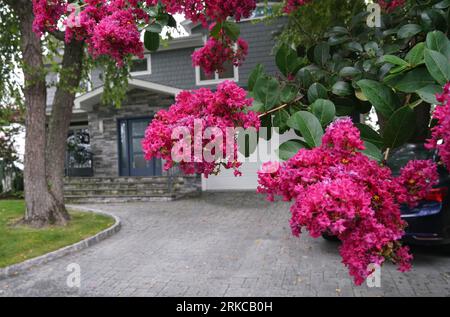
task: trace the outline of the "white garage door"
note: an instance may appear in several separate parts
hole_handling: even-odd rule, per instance
[[[288,132],[282,135],[274,134],[270,142],[270,144],[266,141],[260,138],[258,147],[252,155],[247,159],[241,157],[239,161],[244,162],[240,169],[243,175],[239,177],[235,177],[232,170],[222,170],[218,176],[210,175],[208,178],[202,177],[202,190],[205,191],[240,190],[256,190],[257,186],[257,172],[261,167],[264,162],[271,161],[277,161],[279,160],[275,150],[278,149],[278,145],[288,140],[299,138],[292,132]]]

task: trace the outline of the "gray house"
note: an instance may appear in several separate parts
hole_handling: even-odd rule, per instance
[[[191,55],[197,48],[201,47],[206,39],[206,33],[199,25],[195,25],[188,21],[181,23],[189,35],[171,40],[167,46],[154,53],[146,53],[144,59],[135,60],[132,67],[127,96],[121,108],[100,104],[103,91],[101,71],[92,72],[92,90],[76,99],[69,139],[69,150],[71,144],[77,149],[68,151],[66,167],[66,200],[74,202],[157,200],[165,200],[198,193],[202,190],[249,189],[256,187],[256,179],[246,180],[242,177],[240,186],[233,178],[224,177],[212,180],[210,186],[199,176],[186,176],[175,170],[163,171],[161,160],[146,161],[140,145],[145,131],[153,116],[158,110],[169,107],[174,101],[175,96],[182,90],[204,87],[214,88],[221,81],[232,80],[245,88],[251,70],[260,62],[269,73],[276,73],[275,59],[272,54],[274,43],[273,36],[283,22],[281,18],[271,23],[255,23],[261,16],[262,10],[256,10],[253,17],[240,22],[241,36],[249,42],[249,54],[243,65],[239,67],[230,66],[224,73],[207,77],[200,69],[192,66]],[[49,101],[53,97],[49,92]],[[80,152],[80,145],[85,151]]]

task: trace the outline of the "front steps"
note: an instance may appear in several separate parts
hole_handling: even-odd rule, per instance
[[[117,203],[128,202],[151,201],[169,201],[189,196],[197,196],[200,192],[200,179],[194,176],[184,176],[182,177],[174,177],[170,180],[169,177],[122,177],[110,178],[88,177],[66,178],[64,188],[66,203],[78,204],[93,203]]]

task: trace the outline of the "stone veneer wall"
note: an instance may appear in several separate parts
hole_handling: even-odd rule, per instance
[[[91,140],[91,147],[94,157],[94,177],[119,177],[118,156],[118,143],[117,128],[119,119],[143,117],[153,115],[160,109],[169,107],[174,101],[174,96],[160,94],[138,89],[134,89],[129,92],[121,108],[116,108],[112,106],[100,105],[95,105],[92,111],[88,113],[89,128]]]

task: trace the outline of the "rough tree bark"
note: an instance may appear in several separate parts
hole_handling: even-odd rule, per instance
[[[5,0],[16,13],[19,18],[21,37],[21,47],[23,58],[23,67],[25,83],[24,91],[26,110],[26,131],[24,165],[24,177],[26,208],[26,212],[23,222],[31,226],[40,227],[52,224],[65,225],[69,219],[67,213],[62,211],[61,206],[49,190],[46,177],[46,86],[41,42],[38,36],[33,32],[32,27],[34,17],[32,7],[32,1],[26,0]]]
[[[83,43],[75,40],[65,44],[59,83],[52,106],[52,111],[49,124],[47,147],[47,164],[46,168],[47,174],[47,180],[51,191],[61,209],[60,212],[67,214],[64,205],[64,165],[67,146],[67,140],[76,92],[76,90],[79,86],[81,78],[83,59]]]

